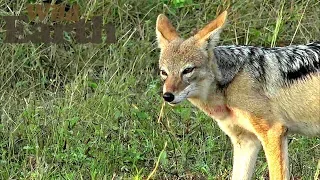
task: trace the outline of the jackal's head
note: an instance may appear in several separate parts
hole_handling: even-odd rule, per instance
[[[175,29],[165,15],[161,14],[157,17],[156,32],[159,46],[161,50],[159,64],[161,78],[164,80],[163,95],[164,100],[172,104],[176,104],[188,98],[205,98],[211,85],[214,80],[212,55],[213,51],[212,49],[219,39],[219,35],[226,20],[227,12],[225,11],[214,20],[193,36],[185,40],[179,37],[179,36]]]

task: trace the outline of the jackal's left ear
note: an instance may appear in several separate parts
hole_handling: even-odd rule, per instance
[[[205,48],[210,47],[214,47],[219,40],[220,34],[224,25],[226,21],[227,15],[227,11],[225,11],[219,15],[216,19],[212,21],[201,30],[195,35],[194,36],[196,45],[199,47]]]
[[[156,26],[156,31],[158,42],[159,47],[162,48],[166,46],[169,42],[179,37],[179,36],[175,29],[172,25],[169,20],[164,14],[160,14],[157,19]]]

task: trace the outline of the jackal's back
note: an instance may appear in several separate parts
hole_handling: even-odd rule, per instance
[[[306,45],[290,46],[284,47],[268,48],[249,46],[217,46],[214,50],[215,59],[221,73],[220,84],[225,85],[231,82],[235,75],[242,69],[244,69],[251,74],[253,78],[266,85],[274,86],[283,85],[287,86],[294,82],[305,78],[312,74],[316,74],[320,72],[320,42],[315,42]]]

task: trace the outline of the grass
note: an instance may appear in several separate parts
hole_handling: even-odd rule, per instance
[[[94,1],[75,0],[80,6],[82,15],[86,18],[102,15],[105,23],[112,22],[116,26],[117,43],[111,45],[101,44],[78,44],[73,42],[66,44],[1,44],[0,55],[0,179],[144,179],[149,176],[155,179],[228,179],[232,170],[232,149],[229,139],[217,126],[214,121],[187,103],[174,108],[166,106],[162,109],[161,84],[158,75],[158,51],[155,39],[155,20],[159,13],[166,13],[184,37],[188,37],[195,28],[201,28],[223,10],[229,8],[228,24],[222,34],[221,44],[247,44],[259,46],[280,46],[310,42],[319,39],[320,31],[320,4],[318,0],[282,1],[261,0],[253,2],[246,0],[232,1],[179,1],[175,0],[141,1],[116,1],[110,0]],[[290,169],[296,179],[315,179],[319,173],[320,145],[319,137],[310,138],[298,136],[290,136],[289,150],[290,154]],[[23,13],[26,1],[22,0],[14,1],[5,0],[0,2],[0,16]],[[266,179],[268,171],[264,155],[260,152],[255,173],[255,179]],[[4,31],[0,30],[0,41],[3,41]],[[1,28],[5,23],[0,19]],[[160,120],[159,113],[163,112]]]

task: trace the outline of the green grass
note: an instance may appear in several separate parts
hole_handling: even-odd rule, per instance
[[[73,43],[61,45],[30,44],[1,44],[0,57],[0,179],[144,179],[154,170],[154,179],[185,179],[192,178],[229,179],[232,169],[232,148],[228,137],[219,129],[214,121],[187,103],[174,108],[165,105],[163,116],[158,124],[158,119],[162,105],[161,92],[161,85],[158,75],[158,51],[155,39],[155,20],[159,13],[166,13],[183,37],[188,37],[191,31],[202,27],[216,16],[221,11],[229,7],[228,24],[221,36],[221,44],[246,44],[269,47],[274,45],[279,46],[304,43],[319,39],[320,31],[320,2],[316,0],[284,1],[259,0],[254,3],[248,0],[228,1],[172,1],[166,0],[150,1],[123,0],[117,1],[110,0],[92,1],[76,0],[81,8],[81,14],[86,18],[100,15],[104,15],[104,22],[112,22],[116,27],[117,43],[111,45],[101,44],[77,44]],[[295,136],[290,136],[291,142],[289,146],[290,158],[290,169],[295,178],[311,179],[315,178],[318,162],[320,158],[320,139]],[[0,16],[13,15],[9,8],[16,14],[24,9],[26,1],[12,1],[6,0],[0,2]],[[265,156],[260,152],[255,173],[255,179],[265,179],[268,173]],[[0,42],[3,42],[4,32],[0,29]],[[1,28],[4,22],[0,20]],[[154,168],[158,161],[158,168]]]

